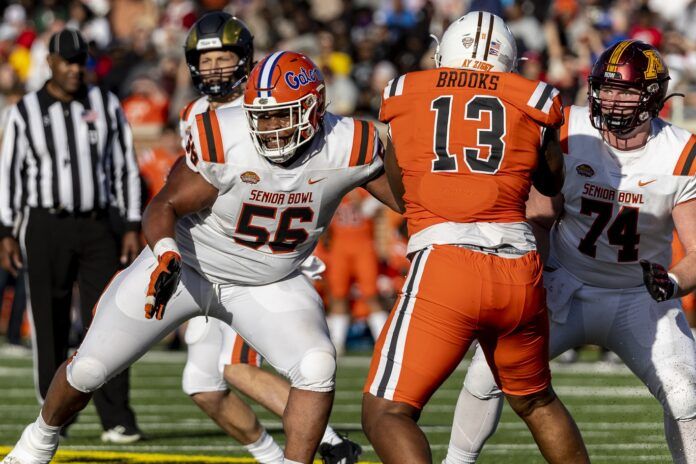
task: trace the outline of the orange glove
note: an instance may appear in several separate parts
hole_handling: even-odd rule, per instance
[[[157,320],[161,320],[166,306],[176,289],[180,280],[181,268],[181,258],[179,254],[173,251],[167,251],[158,258],[159,263],[152,273],[148,287],[145,308],[145,317],[150,320],[154,315]]]

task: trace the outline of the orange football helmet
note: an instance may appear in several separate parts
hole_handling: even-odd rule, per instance
[[[247,117],[252,138],[259,153],[275,163],[281,163],[291,158],[299,147],[310,141],[318,130],[325,112],[325,86],[324,79],[318,67],[306,56],[297,52],[280,51],[271,54],[260,61],[250,73],[245,91],[243,107]],[[286,110],[289,122],[287,126],[270,130],[260,130],[259,119]],[[288,130],[294,130],[289,140],[281,147],[281,141]]]

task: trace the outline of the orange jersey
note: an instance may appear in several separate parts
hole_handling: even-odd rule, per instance
[[[168,102],[140,95],[132,95],[123,100],[123,107],[126,118],[131,125],[155,124],[162,125],[166,124],[168,109]]]
[[[173,154],[159,147],[154,147],[151,149],[144,150],[138,159],[139,168],[147,186],[148,196],[148,201],[154,197],[161,189],[164,185],[168,176],[172,166],[180,154]]]
[[[546,83],[529,80],[513,73],[494,73],[444,68],[406,74],[390,82],[385,89],[379,119],[388,124],[398,163],[402,171],[409,236],[435,224],[447,222],[466,223],[485,222],[504,223],[525,221],[525,204],[531,184],[531,175],[536,168],[543,126],[558,127],[563,123],[563,113],[558,91]]]
[[[362,189],[355,189],[347,194],[342,200],[337,209],[331,224],[330,228],[332,240],[332,244],[344,244],[350,247],[355,245],[357,241],[372,243],[373,237],[373,222],[372,218],[367,216],[362,207],[365,200],[370,197],[369,193]]]

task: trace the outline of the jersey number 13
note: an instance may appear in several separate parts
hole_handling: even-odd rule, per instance
[[[499,169],[504,157],[505,144],[504,140],[506,123],[506,114],[504,105],[497,97],[476,95],[465,104],[464,120],[481,121],[483,117],[482,113],[486,112],[490,113],[490,123],[488,128],[477,130],[477,147],[464,147],[464,160],[471,172],[491,175],[496,173]],[[458,172],[457,154],[450,154],[449,147],[450,128],[453,96],[445,95],[431,101],[431,111],[436,112],[434,131],[433,149],[436,157],[432,162],[432,172]],[[489,150],[488,156],[482,156],[480,147],[486,146]]]

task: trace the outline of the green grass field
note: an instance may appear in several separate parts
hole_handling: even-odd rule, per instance
[[[148,437],[146,441],[126,446],[105,446],[99,439],[101,429],[94,409],[90,404],[70,430],[70,438],[63,441],[55,462],[103,463],[232,462],[251,462],[243,448],[224,435],[183,393],[180,388],[184,354],[154,351],[137,363],[132,370],[132,402],[141,427]],[[556,390],[578,422],[594,463],[670,463],[670,456],[663,437],[661,408],[636,378],[624,367],[608,367],[600,363],[583,362],[568,366],[552,364]],[[0,358],[0,457],[6,453],[18,438],[24,425],[35,419],[38,409],[32,381],[31,358]],[[339,361],[337,394],[331,421],[333,427],[364,445],[364,462],[379,462],[360,429],[360,392],[367,370],[369,358],[365,356],[349,356]],[[498,431],[485,447],[479,463],[538,463],[543,461],[523,423],[506,407]],[[439,464],[446,452],[453,411],[465,370],[464,363],[440,390],[425,409],[420,422],[431,443],[435,462]],[[280,420],[259,407],[254,406],[262,421],[279,442],[283,441]],[[595,357],[592,352],[583,357]]]

